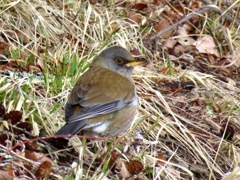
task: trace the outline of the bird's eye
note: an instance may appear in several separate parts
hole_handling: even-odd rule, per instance
[[[118,64],[123,64],[124,62],[124,60],[120,58],[117,58],[116,61]]]

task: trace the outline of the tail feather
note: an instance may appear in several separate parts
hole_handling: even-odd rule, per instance
[[[82,122],[81,120],[81,122],[68,123],[66,124],[54,134],[57,135],[65,135],[70,134],[74,135],[76,134],[83,129],[86,125],[83,120]]]

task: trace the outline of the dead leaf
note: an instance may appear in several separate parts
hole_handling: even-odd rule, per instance
[[[143,11],[147,9],[148,7],[148,5],[143,3],[138,3],[134,5],[134,7],[136,10]]]
[[[215,57],[219,57],[219,54],[217,50],[216,46],[212,37],[208,35],[204,35],[206,36],[200,37],[198,38],[196,42],[195,41],[193,45],[195,45],[197,50],[201,53],[211,54],[217,56]]]
[[[154,28],[156,32],[159,32],[169,27],[170,25],[171,27],[171,23],[168,21],[170,20],[164,19],[159,22],[154,24]],[[170,30],[166,32],[161,35],[162,38],[168,38],[172,35],[173,29]]]
[[[9,137],[5,134],[0,134],[0,144],[4,146],[6,146],[7,145],[6,141],[8,138]]]
[[[51,163],[52,164],[51,158],[50,160],[47,156],[41,153],[34,152],[32,151],[26,150],[25,153],[25,157],[31,160],[39,162],[43,162],[47,161]]]
[[[31,65],[28,67],[28,71],[31,72],[42,72],[41,69],[43,69],[39,67],[41,66],[37,66]]]
[[[141,19],[140,14],[136,13],[132,13],[129,15],[129,19],[130,19],[136,23],[139,24],[141,23]]]
[[[239,66],[240,66],[240,47],[238,47],[238,49],[237,47],[233,53],[233,61],[234,59]]]
[[[25,28],[23,31],[17,30],[15,30],[16,34],[17,34],[18,38],[20,41],[21,42],[24,44],[30,43],[29,42],[30,32],[29,28]]]
[[[9,174],[8,171],[0,170],[0,179],[3,180],[12,180],[15,178]]]
[[[190,45],[187,46],[181,45],[180,44],[174,47],[174,54],[177,55],[184,54],[182,53],[193,51],[191,50],[195,50],[195,47]]]
[[[37,65],[39,65],[41,69],[44,69],[44,63],[42,59],[40,58],[38,58],[37,63]]]
[[[17,127],[23,130],[23,131],[30,132],[32,131],[32,125],[28,122],[20,122],[15,126]],[[14,129],[14,133],[15,135],[19,135],[19,134],[23,133],[23,132],[17,129]]]
[[[172,38],[168,38],[165,42],[163,46],[163,49],[171,49],[176,45],[177,41],[176,40]]]
[[[48,177],[50,174],[52,170],[52,164],[48,161],[44,161],[44,163],[43,161],[37,170],[35,174],[35,175],[38,179]]]
[[[158,164],[162,166],[166,163],[164,161],[163,154],[161,153],[159,153],[157,157],[158,159]]]
[[[131,54],[135,57],[143,57],[143,56],[139,50],[135,48],[136,49],[131,50]]]
[[[134,175],[141,173],[144,167],[142,163],[143,162],[141,162],[137,160],[132,160],[128,162],[127,161],[123,161],[123,160],[119,158],[120,159],[117,159],[116,163],[117,169],[120,169],[120,171],[118,175],[124,179],[126,179],[132,177]]]
[[[4,105],[0,104],[0,117],[3,117],[5,114],[6,113],[6,109],[5,109]]]
[[[130,177],[131,177],[131,175],[127,169],[124,163],[121,159],[119,159],[116,161],[116,165],[117,167],[115,168],[120,169],[119,174],[118,172],[119,177],[124,178],[122,179],[126,179]]]
[[[169,67],[167,67],[163,68],[160,72],[160,74],[167,74],[168,70],[169,72]]]
[[[142,162],[141,162],[137,160],[132,160],[128,162],[125,162],[125,165],[127,169],[129,172],[130,173],[133,175],[140,174],[138,173],[142,172],[144,166],[143,166]]]
[[[179,26],[177,32],[177,33],[179,36],[178,41],[181,45],[186,46],[193,45],[195,42],[195,40],[189,36],[189,32],[190,28],[188,25],[184,24],[183,26]]]
[[[165,5],[167,3],[163,0],[154,0],[154,4],[157,5]]]
[[[12,123],[10,124],[14,124],[12,125],[16,124],[21,121],[22,117],[22,112],[14,110],[10,111],[10,112],[5,114],[4,116],[4,120],[6,120],[10,122]]]
[[[17,66],[18,68],[18,63],[15,61],[11,61],[2,65],[0,65],[0,70],[7,70],[16,71]]]
[[[7,55],[11,54],[10,53],[10,45],[3,41],[0,41],[0,54]]]

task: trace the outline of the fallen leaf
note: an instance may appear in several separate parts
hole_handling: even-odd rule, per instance
[[[6,55],[6,56],[10,54],[10,45],[3,41],[0,41],[0,54]]]
[[[52,165],[52,161],[45,155],[41,153],[34,152],[32,151],[26,150],[25,153],[25,157],[31,160],[39,162],[43,162],[47,161],[51,163]]]
[[[162,31],[172,25],[171,24],[169,21],[170,20],[164,19],[159,22],[154,24],[154,28],[156,32],[158,32]],[[168,38],[172,35],[173,29],[172,29],[170,30],[169,30],[161,35],[162,38]]]
[[[3,180],[12,180],[15,178],[13,176],[9,175],[10,174],[6,171],[0,170],[0,179]]]
[[[17,34],[18,38],[20,41],[21,42],[24,44],[30,43],[29,42],[30,33],[29,28],[25,28],[23,31],[17,30],[15,30],[16,34]]]
[[[239,47],[235,49],[233,53],[233,61],[234,59],[239,66],[240,66],[240,47]]]
[[[37,170],[35,174],[36,177],[39,178],[44,178],[49,176],[52,170],[52,164],[48,161],[44,161],[44,163],[43,161]]]
[[[192,45],[196,42],[195,41],[193,38],[189,37],[189,33],[190,27],[188,25],[184,24],[183,26],[179,26],[177,32],[178,36],[179,34],[178,41],[181,45],[186,46]]]
[[[142,172],[144,167],[142,163],[143,162],[141,162],[137,160],[132,160],[128,162],[127,161],[123,161],[123,160],[119,158],[120,159],[117,159],[116,163],[117,169],[120,169],[119,174],[118,174],[121,178],[126,179],[132,177],[134,175],[138,174]]]
[[[16,124],[21,121],[22,117],[22,112],[14,110],[13,111],[9,111],[11,112],[5,114],[4,116],[4,120],[6,120],[10,122],[12,123],[10,124],[14,124],[12,125]]]
[[[17,127],[23,130],[24,131],[17,130],[19,129],[14,129],[14,134],[17,135],[21,134],[24,132],[22,131],[31,132],[32,131],[32,127],[30,123],[28,122],[20,122],[15,126]]]
[[[0,144],[4,146],[6,146],[7,145],[6,141],[8,138],[9,137],[5,134],[0,134]]]
[[[143,56],[139,50],[135,48],[136,49],[131,50],[131,54],[135,57],[142,57]]]
[[[161,152],[160,155],[159,153],[157,157],[158,159],[158,164],[163,166],[165,164],[164,160],[163,155]]]
[[[41,69],[44,69],[44,63],[42,59],[40,58],[38,58],[37,63],[37,65],[39,65]]]
[[[168,38],[165,42],[163,46],[163,49],[172,49],[176,44],[177,42],[178,41],[172,38]]]
[[[148,5],[143,3],[138,3],[134,5],[134,7],[136,10],[143,11],[148,8]]]
[[[4,105],[0,104],[0,117],[3,117],[4,116],[6,111]]]
[[[133,13],[129,15],[129,19],[130,19],[136,23],[139,24],[141,23],[141,19],[140,14],[136,13]]]
[[[200,37],[198,38],[196,42],[195,41],[193,45],[195,45],[197,50],[201,53],[211,54],[217,56],[215,57],[219,57],[219,54],[217,50],[216,46],[212,37],[208,35],[204,35],[206,36]]]
[[[141,172],[142,172],[144,166],[143,166],[142,162],[141,162],[137,160],[132,160],[128,162],[124,162],[126,167],[130,174],[135,175],[140,173]]]

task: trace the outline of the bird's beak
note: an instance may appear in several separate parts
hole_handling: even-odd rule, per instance
[[[128,67],[132,67],[140,65],[144,65],[148,64],[148,61],[144,58],[135,58],[135,61],[131,61],[126,64]]]

